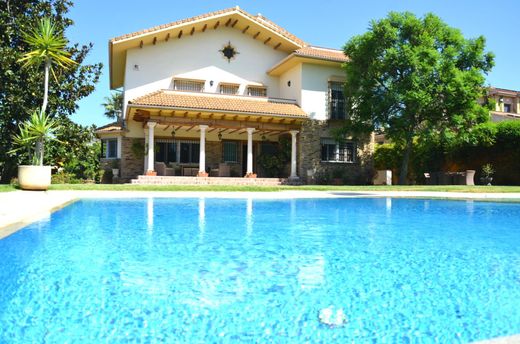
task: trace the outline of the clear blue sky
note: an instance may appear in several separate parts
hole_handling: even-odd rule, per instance
[[[66,32],[70,41],[82,43],[93,42],[94,48],[87,61],[92,62],[103,62],[104,66],[103,74],[95,92],[80,102],[80,108],[72,118],[78,123],[102,125],[108,121],[104,118],[101,104],[105,96],[109,95],[108,68],[108,39],[119,35],[237,5],[253,14],[260,13],[308,43],[319,46],[335,48],[341,48],[350,37],[366,32],[370,19],[384,18],[389,11],[410,11],[420,16],[428,12],[435,13],[451,26],[459,28],[467,38],[483,35],[487,38],[487,49],[496,54],[496,66],[488,77],[489,84],[500,88],[520,89],[520,27],[517,22],[520,15],[520,0],[323,0],[301,0],[297,1],[251,0],[218,1],[198,0],[185,1],[171,0],[109,0],[75,0],[75,5],[70,14],[76,24]]]

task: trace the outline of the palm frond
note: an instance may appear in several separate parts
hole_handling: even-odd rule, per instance
[[[74,60],[70,59],[70,54],[66,49],[67,41],[64,37],[62,32],[58,30],[53,22],[48,17],[40,20],[37,26],[33,28],[28,32],[23,32],[22,35],[23,41],[28,44],[31,49],[19,60],[26,67],[34,65],[39,65],[47,61],[51,62],[51,66],[56,65],[64,69],[77,63]]]

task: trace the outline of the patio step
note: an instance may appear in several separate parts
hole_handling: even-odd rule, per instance
[[[176,176],[149,176],[141,175],[136,179],[132,179],[131,184],[148,185],[234,185],[265,186],[293,185],[298,184],[286,178],[251,178],[229,177],[198,177]]]

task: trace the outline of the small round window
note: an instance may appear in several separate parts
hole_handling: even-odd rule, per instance
[[[228,62],[237,57],[235,56],[239,54],[239,52],[237,52],[236,48],[232,46],[230,42],[229,42],[220,50],[219,50],[224,58],[228,60]]]

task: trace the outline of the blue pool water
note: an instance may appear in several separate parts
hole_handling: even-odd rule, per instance
[[[139,199],[135,200],[86,200],[77,202],[53,214],[49,219],[35,223],[0,241],[0,343],[129,342],[212,343],[230,342],[295,343],[407,343],[457,343],[520,333],[520,204],[455,201],[388,199],[265,200],[254,199]],[[319,322],[319,312],[330,307],[344,312],[347,321],[341,326],[330,326]]]

